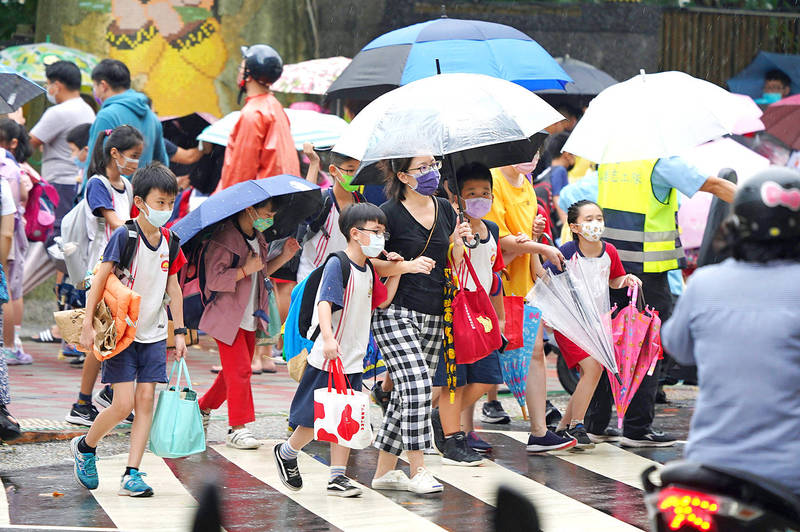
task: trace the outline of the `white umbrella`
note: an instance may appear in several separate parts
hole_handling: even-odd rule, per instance
[[[642,74],[604,90],[592,101],[583,117],[574,129],[563,150],[598,163],[607,163],[662,158],[681,154],[689,149],[737,130],[737,126],[744,120],[758,119],[763,112],[750,100],[739,97],[709,82],[698,79],[681,72],[664,72],[653,74]]]
[[[693,165],[704,175],[716,176],[723,168],[730,168],[736,171],[739,185],[745,182],[758,172],[770,166],[770,160],[730,138],[722,138],[693,148],[681,155],[688,162]]]
[[[336,115],[324,114],[309,110],[299,110],[286,108],[285,111],[290,121],[291,133],[297,150],[302,150],[304,142],[311,142],[316,148],[329,147],[333,145],[347,126],[347,122]],[[207,127],[197,138],[200,141],[226,146],[230,135],[240,116],[240,111],[234,111]]]
[[[333,150],[361,161],[365,165],[382,159],[410,157],[429,154],[444,155],[479,148],[527,140],[549,125],[564,119],[561,115],[537,95],[514,83],[485,75],[453,73],[423,78],[391,91],[372,102],[359,113],[340,137]],[[522,161],[511,160],[505,165]]]

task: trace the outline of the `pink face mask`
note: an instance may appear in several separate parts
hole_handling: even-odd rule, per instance
[[[535,170],[536,164],[532,162],[528,163],[524,163],[513,165],[514,169],[518,172],[526,175],[531,173]]]

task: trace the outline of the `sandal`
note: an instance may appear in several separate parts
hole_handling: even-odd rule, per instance
[[[214,374],[218,374],[222,371],[222,367],[220,366],[212,366],[212,369],[211,367],[210,372]]]
[[[31,340],[38,343],[58,343],[62,342],[62,338],[58,338],[53,335],[51,329],[46,329],[39,332],[38,336],[32,336]]]

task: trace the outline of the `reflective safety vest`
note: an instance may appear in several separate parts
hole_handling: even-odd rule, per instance
[[[665,204],[655,196],[652,186],[652,174],[657,160],[638,161],[600,165],[598,171],[599,180],[598,203],[603,210],[606,229],[603,237],[616,247],[626,270],[631,273],[658,273],[685,267],[685,257],[680,241],[677,221],[678,203],[676,190],[672,188]]]

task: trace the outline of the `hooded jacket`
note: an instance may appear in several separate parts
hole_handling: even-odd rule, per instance
[[[149,106],[146,95],[133,90],[129,89],[105,100],[90,129],[89,138],[89,154],[93,153],[95,141],[100,133],[108,129],[113,129],[122,125],[129,125],[135,127],[142,135],[144,139],[143,151],[140,157],[139,167],[143,167],[155,160],[169,166],[169,161],[164,142],[161,122]]]
[[[238,281],[236,279],[240,268],[244,266],[251,249],[242,234],[232,221],[226,221],[215,233],[208,242],[205,257],[205,297],[209,298],[213,292],[215,296],[205,307],[198,327],[215,339],[231,346],[236,337],[250,297],[252,284],[252,276],[248,276]],[[268,311],[268,292],[263,281],[259,285],[255,309],[264,311],[264,316]],[[262,233],[256,232],[259,244],[259,254],[262,259],[268,256],[268,245]],[[267,323],[260,315],[257,320],[257,328],[266,332],[268,327]],[[263,278],[267,278],[266,263],[261,273]]]

